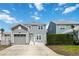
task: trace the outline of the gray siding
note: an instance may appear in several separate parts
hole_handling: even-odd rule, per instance
[[[54,22],[50,22],[48,28],[48,34],[56,34],[56,24]]]
[[[18,27],[18,25],[12,28],[12,31],[10,35],[12,36],[10,36],[12,45],[15,45],[22,44],[20,45],[24,44],[22,45],[29,44],[30,44],[31,40],[35,40],[35,43],[42,43],[46,44],[47,43],[46,36],[47,31],[46,28],[46,24],[34,24],[36,25],[30,24],[29,26],[25,25],[27,26],[22,25],[25,27]],[[6,37],[4,38],[3,37],[3,42],[1,43],[6,43],[4,42],[6,38],[7,41],[8,40],[7,42],[9,43],[9,40],[8,41],[9,38],[10,37]],[[41,38],[39,41],[37,38],[39,35]],[[24,33],[26,36],[23,36]],[[31,35],[31,34],[33,34],[32,38]],[[40,25],[40,30],[39,28]],[[19,24],[19,26],[20,26],[20,25]],[[15,36],[15,34],[16,34],[16,35]]]
[[[41,43],[42,41],[45,45],[47,42],[46,37],[47,29],[46,31],[46,26],[44,25],[39,25],[35,26],[31,26],[31,30],[30,28],[29,31],[30,33],[34,33],[33,34],[32,40],[33,38],[37,43],[38,39],[37,41],[37,35],[41,35]],[[43,27],[42,29],[37,28],[40,26],[44,26]]]

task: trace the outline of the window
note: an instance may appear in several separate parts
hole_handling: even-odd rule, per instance
[[[38,26],[38,29],[43,29],[43,26]]]
[[[10,34],[5,34],[5,36],[10,36]]]
[[[18,36],[22,37],[23,36],[27,36],[24,34],[16,34],[13,36]]]
[[[19,26],[18,29],[21,29],[21,26]]]
[[[62,25],[58,27],[61,29],[65,29],[65,26]]]
[[[37,40],[41,40],[41,35],[37,35]]]
[[[43,26],[41,26],[41,29],[43,29]]]
[[[40,26],[38,26],[38,29],[40,29]]]
[[[41,40],[41,34],[39,37],[39,40]]]
[[[37,39],[38,41],[38,37],[37,35]]]
[[[63,27],[59,28],[62,29],[66,29]]]

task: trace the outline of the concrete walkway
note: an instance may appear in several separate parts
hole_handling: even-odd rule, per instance
[[[0,56],[59,56],[61,55],[57,54],[53,51],[44,45],[16,45],[12,46],[1,51],[0,52]]]

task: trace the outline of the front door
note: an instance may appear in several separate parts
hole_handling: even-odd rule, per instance
[[[34,38],[32,32],[30,35],[30,44],[35,44]]]
[[[43,44],[42,39],[42,35],[37,35],[36,39],[35,40],[35,44]]]

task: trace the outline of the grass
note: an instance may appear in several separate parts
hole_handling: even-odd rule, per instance
[[[79,56],[79,46],[77,45],[48,45],[48,47],[57,53],[62,55],[69,56]]]
[[[10,46],[8,45],[0,45],[0,51]]]

